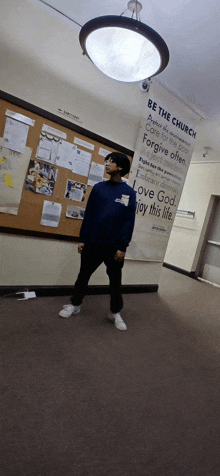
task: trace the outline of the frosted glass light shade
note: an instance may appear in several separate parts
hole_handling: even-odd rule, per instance
[[[166,44],[162,38],[156,32],[146,25],[136,20],[128,18],[114,16],[98,17],[84,25],[80,32],[80,41],[83,51],[98,68],[106,75],[116,80],[127,82],[133,82],[140,81],[158,74],[165,68],[169,60],[169,52]]]

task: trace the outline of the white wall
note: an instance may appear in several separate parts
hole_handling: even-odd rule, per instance
[[[0,280],[0,285],[5,285],[9,286],[18,285],[34,285],[69,286],[73,285],[78,275],[80,263],[80,256],[77,250],[77,243],[65,242],[55,240],[40,239],[36,238],[5,234],[0,234],[1,267]],[[161,267],[161,263],[149,263],[126,260],[123,272],[123,284],[158,284]],[[89,284],[103,285],[108,284],[108,278],[103,264],[92,276]]]
[[[195,212],[195,218],[193,219],[182,217],[176,217],[174,222],[164,261],[172,265],[190,272],[195,271],[198,263],[205,234],[210,216],[212,205],[211,197],[214,195],[220,195],[220,163],[217,159],[206,160],[199,156],[194,154],[192,160],[188,173],[181,198],[178,209]]]

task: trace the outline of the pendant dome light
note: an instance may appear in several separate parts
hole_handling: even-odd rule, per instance
[[[79,40],[84,54],[106,75],[116,80],[124,82],[137,82],[157,75],[165,69],[169,61],[169,51],[165,42],[159,34],[154,30],[140,21],[138,16],[142,7],[141,3],[136,0],[130,0],[127,6],[130,11],[132,11],[132,18],[118,16],[106,16],[98,17],[87,22],[81,29],[79,36]],[[133,18],[134,13],[137,19]]]

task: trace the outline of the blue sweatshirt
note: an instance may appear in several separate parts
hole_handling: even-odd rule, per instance
[[[118,183],[109,180],[96,184],[93,188],[89,197],[80,233],[80,238],[83,243],[90,242],[100,243],[113,246],[122,251],[126,251],[132,236],[134,226],[136,206],[136,192],[125,182]]]

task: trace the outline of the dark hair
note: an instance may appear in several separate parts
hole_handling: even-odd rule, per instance
[[[117,166],[122,167],[122,170],[120,171],[120,175],[123,176],[129,173],[131,164],[129,158],[125,154],[118,152],[112,152],[105,157],[105,161],[109,159],[112,159],[113,162],[116,163]]]

